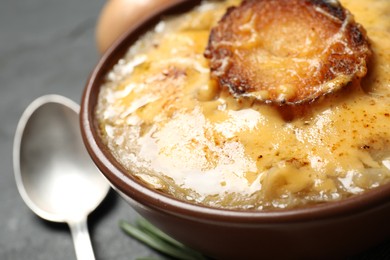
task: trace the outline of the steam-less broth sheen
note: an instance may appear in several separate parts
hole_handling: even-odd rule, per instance
[[[240,1],[206,1],[188,13],[175,17],[165,18],[135,43],[107,76],[106,82],[101,88],[96,113],[99,128],[102,138],[116,159],[132,174],[152,187],[181,199],[210,206],[234,209],[256,209],[291,208],[343,199],[390,182],[390,0],[342,0],[342,5],[352,13],[356,21],[366,29],[373,53],[366,77],[360,82],[356,81],[345,89],[298,108],[287,106],[283,108],[243,99],[235,99],[229,92],[222,89],[210,78],[209,61],[203,56],[210,32],[229,6],[238,5]]]

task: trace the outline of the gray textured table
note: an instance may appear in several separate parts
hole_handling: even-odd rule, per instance
[[[20,116],[27,105],[37,97],[47,94],[60,94],[79,102],[83,87],[89,74],[99,57],[95,47],[94,32],[96,20],[105,0],[88,1],[84,0],[1,0],[0,15],[0,181],[0,260],[49,259],[67,260],[75,258],[71,237],[67,225],[49,223],[38,218],[25,206],[16,189],[12,166],[12,145],[14,132]],[[116,194],[111,193],[100,209],[90,216],[90,229],[97,259],[133,259],[146,256],[155,256],[162,259],[158,254],[122,233],[117,224],[120,219],[135,220],[136,214]],[[390,244],[389,242],[353,259],[390,259],[385,257],[390,255]]]
[[[89,74],[99,57],[95,47],[94,33],[96,20],[105,1],[101,0],[1,0],[0,11],[0,176],[0,260],[54,259],[63,260],[76,259],[69,230],[66,225],[49,223],[38,218],[27,208],[17,192],[12,167],[12,144],[15,129],[20,116],[28,104],[39,96],[47,94],[59,94],[70,98],[79,103],[84,85]],[[120,219],[132,220],[137,216],[125,203],[112,192],[99,210],[90,216],[90,229],[97,259],[134,259],[138,257],[157,255],[153,251],[123,234],[117,224]]]

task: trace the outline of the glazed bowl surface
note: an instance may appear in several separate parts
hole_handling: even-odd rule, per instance
[[[165,14],[178,14],[192,7],[201,1],[176,0],[163,2],[160,7],[136,24],[107,51],[93,70],[86,85],[81,102],[80,123],[83,139],[89,153],[95,163],[116,191],[140,214],[169,235],[189,246],[215,259],[266,259],[270,258],[281,259],[318,259],[341,258],[357,254],[373,246],[390,237],[390,185],[384,185],[360,195],[339,201],[299,209],[254,211],[218,209],[184,202],[164,193],[149,188],[126,171],[116,160],[100,138],[94,113],[97,104],[99,91],[107,74],[135,41]]]

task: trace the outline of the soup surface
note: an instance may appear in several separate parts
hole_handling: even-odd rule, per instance
[[[211,28],[216,25],[229,6],[239,5],[240,0],[207,1],[185,14],[175,17],[167,17],[137,41],[107,76],[106,82],[101,89],[96,110],[96,116],[102,138],[116,159],[132,174],[152,187],[184,200],[209,206],[233,209],[251,209],[255,210],[298,207],[343,199],[389,182],[390,178],[390,15],[390,0],[341,0],[342,5],[351,11],[357,22],[363,25],[370,40],[373,55],[368,74],[361,82],[356,82],[343,90],[300,108],[278,107],[235,98],[227,91],[220,88],[210,77],[209,62],[204,56]]]

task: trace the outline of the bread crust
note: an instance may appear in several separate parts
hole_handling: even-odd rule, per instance
[[[336,1],[326,0],[244,0],[239,7],[230,7],[219,22],[211,31],[208,44],[204,54],[210,61],[211,77],[216,80],[222,88],[227,88],[236,98],[252,98],[265,103],[281,105],[296,105],[314,101],[324,95],[335,92],[347,85],[354,80],[358,80],[366,75],[368,61],[371,55],[370,45],[364,28],[354,21],[353,15]]]

